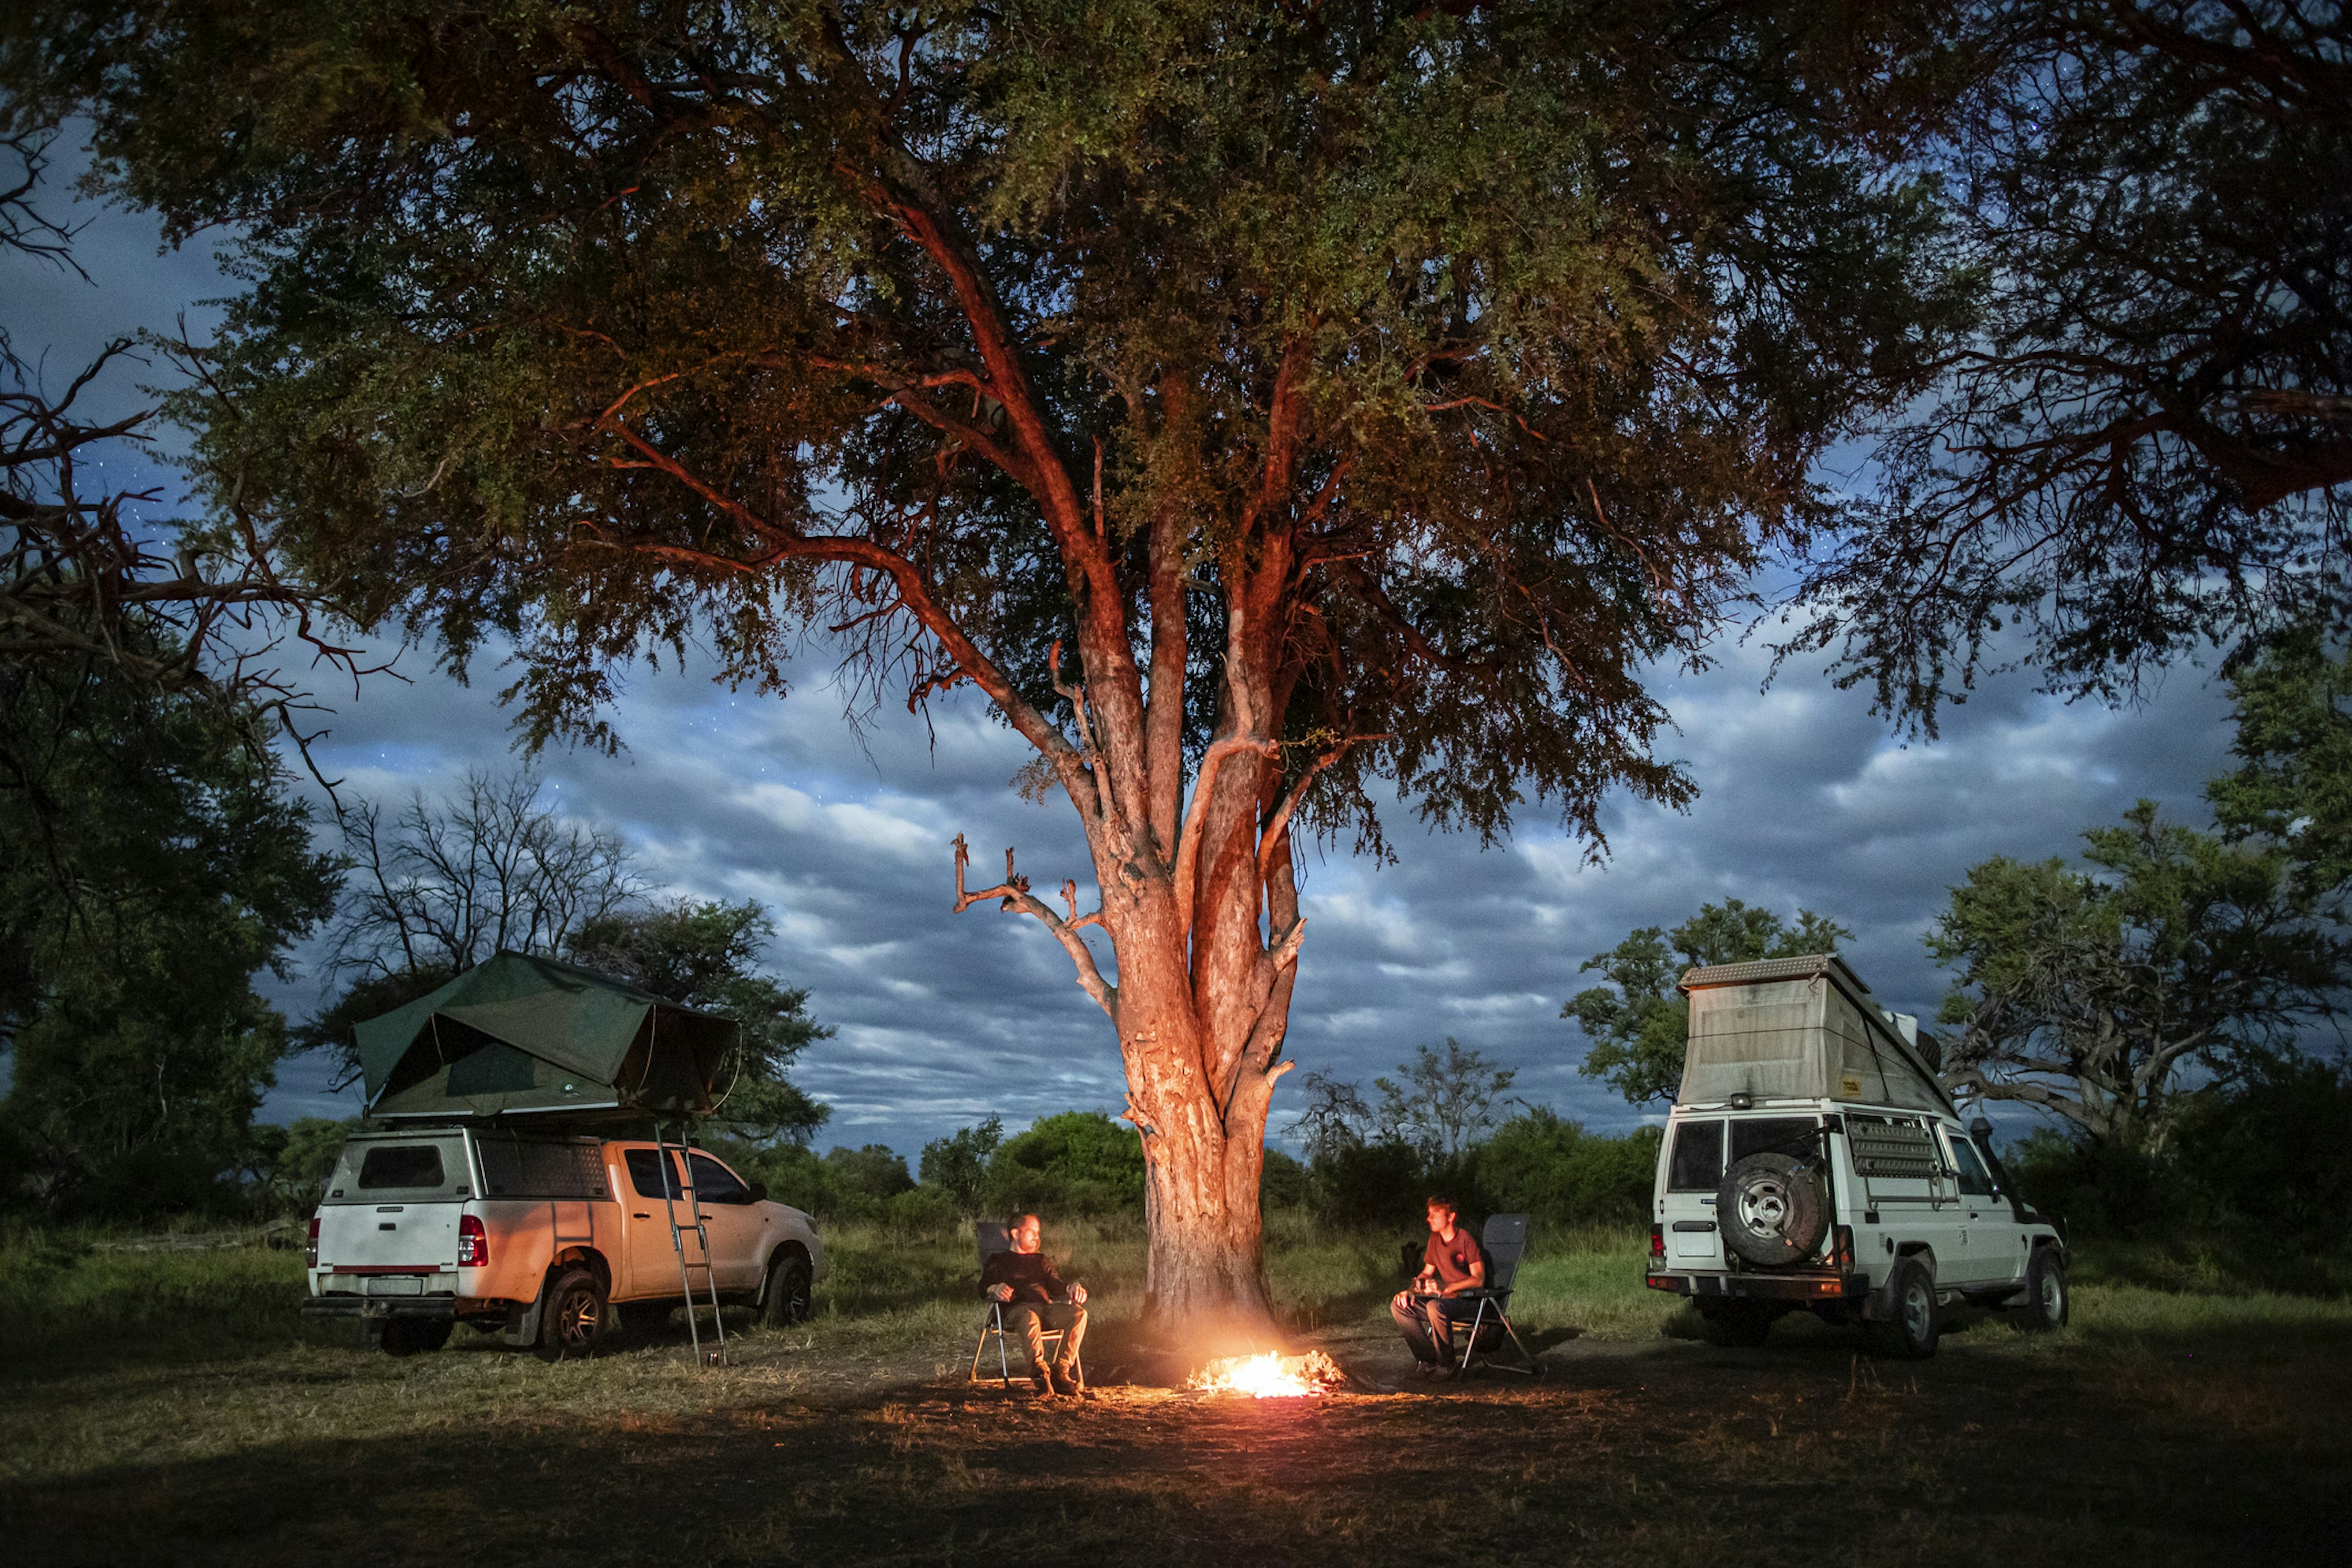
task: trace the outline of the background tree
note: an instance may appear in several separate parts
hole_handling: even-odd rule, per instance
[[[2239,770],[2210,783],[2206,795],[2219,826],[2233,841],[2266,841],[2283,847],[2292,858],[2298,898],[2342,916],[2344,893],[2352,884],[2352,651],[2331,646],[2315,626],[2306,625],[2280,637],[2231,676]]]
[[[1500,1119],[1498,1106],[1516,1078],[1517,1068],[1501,1067],[1448,1036],[1443,1058],[1429,1045],[1417,1046],[1412,1060],[1398,1065],[1400,1081],[1383,1077],[1373,1081],[1382,1099],[1375,1121],[1382,1137],[1417,1149],[1429,1163],[1451,1162],[1490,1131]]]
[[[1885,445],[1883,513],[1827,556],[1809,584],[1822,615],[1799,647],[1842,642],[1844,678],[1874,682],[1883,706],[1928,720],[1939,701],[1962,695],[1988,658],[2021,652],[2060,691],[2113,696],[2134,687],[2142,670],[2215,637],[2263,637],[2316,614],[2344,626],[2347,501],[2352,500],[2352,22],[2336,0],[2008,0],[1977,8],[1971,29],[1986,63],[1949,142],[1946,187],[1965,216],[1955,235],[1991,286],[1979,331],[1948,362],[1934,395]]]
[[[1675,1099],[1683,1074],[1688,1035],[1688,1005],[1675,988],[1682,973],[1694,967],[1836,952],[1840,940],[1852,940],[1854,932],[1802,909],[1792,925],[1768,909],[1728,898],[1721,905],[1708,904],[1668,934],[1660,927],[1639,928],[1612,950],[1584,962],[1580,971],[1599,970],[1611,985],[1588,988],[1568,1000],[1560,1016],[1574,1018],[1591,1041],[1579,1072],[1608,1082],[1633,1104]]]
[[[28,105],[91,114],[110,190],[158,209],[173,237],[232,225],[250,283],[184,414],[203,426],[198,467],[215,494],[271,518],[292,565],[367,625],[403,620],[460,669],[488,642],[516,651],[527,733],[614,742],[602,712],[614,665],[702,636],[731,677],[781,689],[783,648],[810,624],[843,640],[870,698],[977,685],[1078,815],[1100,903],[1037,899],[1022,875],[956,894],[1040,920],[1113,1024],[1150,1172],[1150,1310],[1266,1326],[1256,1184],[1300,944],[1294,832],[1346,830],[1384,852],[1374,801],[1392,788],[1433,823],[1497,835],[1533,800],[1588,835],[1607,790],[1677,803],[1689,783],[1649,751],[1660,717],[1641,672],[1696,660],[1760,553],[1832,518],[1813,465],[1830,443],[1914,395],[1968,282],[1940,264],[1933,193],[1891,163],[1930,118],[1951,65],[1932,5],[1295,6],[1280,4],[677,6],[608,2],[550,14],[316,3],[80,5],[36,5],[0,63]]]
[[[2053,859],[2032,864],[2000,857],[1974,868],[1926,942],[1939,963],[1958,972],[1938,1018],[1960,1030],[1945,1043],[1943,1079],[1961,1098],[2015,1100],[2057,1113],[2091,1140],[2160,1152],[2186,1107],[2297,1046],[2302,1026],[2336,1012],[2352,968],[2352,944],[2334,924],[2318,921],[2295,889],[2291,856],[2274,844],[2234,844],[2158,820],[2156,805],[2140,801],[2119,826],[2086,833],[2088,875]]]
[[[960,1215],[979,1215],[983,1206],[990,1163],[1003,1141],[1002,1120],[992,1114],[976,1125],[963,1128],[948,1137],[927,1143],[919,1153],[919,1181],[940,1188],[947,1194]]]
[[[415,1000],[504,949],[559,956],[587,926],[616,916],[645,890],[629,849],[617,833],[579,825],[545,802],[541,779],[526,768],[499,775],[470,770],[454,800],[436,804],[418,789],[394,816],[378,802],[357,798],[341,812],[346,859],[353,872],[331,926],[327,972],[341,990],[301,1032],[304,1047],[341,1053],[344,1085],[361,1075],[351,1026]],[[688,978],[685,954],[668,955],[679,972],[665,978]],[[635,952],[613,954],[615,963],[638,963]]]

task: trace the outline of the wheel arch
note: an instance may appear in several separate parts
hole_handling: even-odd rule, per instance
[[[772,1247],[761,1264],[761,1281],[754,1305],[764,1309],[778,1259],[796,1255],[804,1266],[808,1266],[814,1280],[814,1261],[806,1245],[798,1237],[787,1236]]]

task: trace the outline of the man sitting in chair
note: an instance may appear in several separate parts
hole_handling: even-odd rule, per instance
[[[1391,1300],[1391,1317],[1414,1354],[1418,1373],[1442,1378],[1453,1375],[1450,1321],[1468,1321],[1475,1316],[1475,1303],[1459,1300],[1462,1292],[1482,1289],[1487,1278],[1486,1263],[1477,1239],[1458,1224],[1457,1208],[1448,1197],[1432,1195],[1426,1205],[1429,1234],[1423,1251],[1423,1267],[1411,1285]]]
[[[983,1297],[1003,1304],[1006,1331],[1020,1334],[1026,1341],[1036,1393],[1041,1396],[1082,1394],[1083,1381],[1079,1352],[1087,1324],[1086,1287],[1076,1283],[1066,1284],[1041,1251],[1042,1227],[1035,1214],[1016,1215],[1007,1226],[1011,1250],[990,1257],[981,1276]],[[1044,1334],[1057,1330],[1062,1333],[1057,1356],[1049,1367],[1045,1352]]]

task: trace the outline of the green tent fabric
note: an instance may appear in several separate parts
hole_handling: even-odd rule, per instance
[[[713,1109],[714,1082],[737,1044],[738,1026],[730,1019],[681,1007],[606,975],[547,958],[506,951],[407,1005],[354,1026],[371,1117],[576,1113],[705,1114]]]

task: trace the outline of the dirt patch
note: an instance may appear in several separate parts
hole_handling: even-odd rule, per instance
[[[2342,1367],[2042,1364],[1964,1348],[1917,1365],[1871,1363],[1827,1342],[1731,1352],[1691,1344],[1553,1348],[1540,1382],[1503,1379],[1271,1401],[1114,1384],[1090,1401],[1050,1400],[932,1373],[910,1380],[880,1365],[835,1369],[771,1398],[676,1414],[488,1415],[385,1436],[258,1443],[213,1459],[115,1465],[2,1489],[13,1553],[27,1563],[113,1563],[148,1556],[166,1542],[175,1563],[407,1563],[459,1552],[469,1561],[749,1563],[804,1559],[881,1563],[1323,1563],[1409,1553],[1419,1563],[1763,1561],[1857,1552],[1915,1563],[2312,1562],[2337,1560],[2349,1496]],[[1325,1340],[1367,1383],[1404,1369],[1371,1331]],[[2216,1405],[2266,1408],[2261,1422],[2216,1421]],[[785,1345],[746,1341],[740,1351],[790,1360]]]

